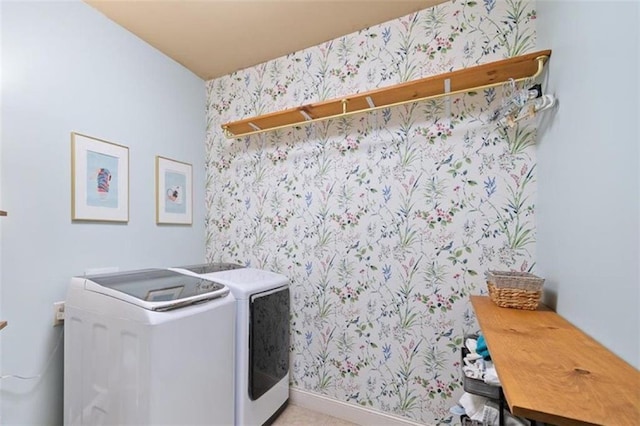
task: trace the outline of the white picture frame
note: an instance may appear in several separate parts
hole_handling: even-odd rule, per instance
[[[192,225],[193,216],[192,207],[193,203],[192,196],[193,192],[192,183],[192,166],[191,164],[170,159],[162,156],[156,156],[156,224],[165,224]]]
[[[128,147],[75,132],[71,132],[71,221],[124,222],[128,222],[129,218],[129,151]]]

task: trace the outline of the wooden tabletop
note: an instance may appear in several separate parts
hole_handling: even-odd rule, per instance
[[[554,312],[542,305],[535,311],[518,310],[498,307],[486,296],[471,296],[472,304],[502,385],[507,402],[514,415],[558,425],[596,424],[611,425],[640,425],[640,372]]]

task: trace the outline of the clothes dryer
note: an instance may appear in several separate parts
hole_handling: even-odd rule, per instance
[[[213,281],[227,286],[235,297],[237,307],[236,364],[235,375],[236,385],[235,408],[236,424],[243,426],[263,425],[273,420],[285,406],[289,396],[289,378],[290,306],[289,281],[287,277],[273,272],[252,268],[241,268],[219,271],[219,264],[203,264],[171,269]]]

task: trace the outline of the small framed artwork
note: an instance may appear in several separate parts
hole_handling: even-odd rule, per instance
[[[177,299],[183,290],[184,286],[178,286],[174,287],[147,291],[146,301],[157,302],[165,301],[169,301]]]
[[[192,225],[192,165],[190,164],[173,160],[159,156],[156,156],[156,223],[161,224],[171,224]]]
[[[129,151],[127,147],[78,133],[71,132],[71,169],[72,183],[71,187],[72,211],[72,221],[81,221],[129,222]]]

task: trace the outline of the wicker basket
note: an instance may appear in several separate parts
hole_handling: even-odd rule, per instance
[[[538,306],[542,293],[542,287],[544,283],[544,279],[529,273],[519,272],[489,271],[486,274],[487,283],[490,299],[497,305],[501,307],[528,310],[535,310]]]

